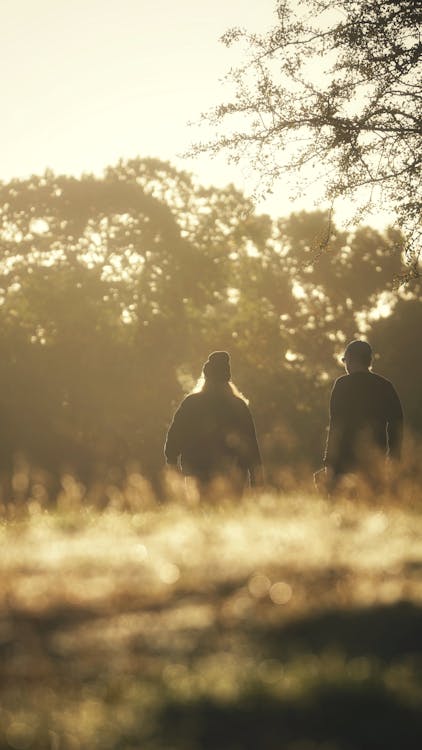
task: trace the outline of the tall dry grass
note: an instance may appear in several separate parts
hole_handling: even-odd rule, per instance
[[[165,501],[157,503],[147,482],[132,468],[121,487],[108,488],[108,502],[95,503],[95,487],[88,492],[70,475],[65,476],[55,507],[46,507],[36,493],[4,508],[0,531],[0,647],[1,653],[0,748],[51,750],[356,750],[418,750],[422,745],[422,657],[422,506],[419,481],[404,480],[402,489],[374,497],[324,499],[303,489],[284,494],[269,492],[248,496],[238,503],[225,498],[214,504],[192,504],[179,484],[169,484]]]

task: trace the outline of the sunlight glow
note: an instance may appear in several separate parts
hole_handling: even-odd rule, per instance
[[[8,3],[2,15],[3,44],[2,49],[2,68],[12,73],[5,77],[3,94],[11,115],[3,123],[3,154],[0,179],[43,172],[46,167],[69,174],[96,173],[122,157],[157,156],[187,166],[178,156],[188,148],[195,135],[187,122],[198,120],[202,111],[213,105],[221,94],[221,78],[240,56],[240,51],[229,50],[217,40],[228,28],[240,24],[258,30],[267,28],[274,21],[274,0],[263,0],[257,5],[244,0],[204,2],[199,4],[193,0],[183,0],[176,6],[168,0],[158,0],[154,3],[125,0],[124,5],[93,0],[60,4],[60,13],[56,0],[44,0],[41,4],[23,0],[19,4]],[[190,161],[188,168],[199,172],[202,182],[225,184],[231,181],[243,182],[242,170],[228,167],[223,159]],[[19,38],[23,57],[22,65],[16,62],[16,47],[11,41]],[[43,82],[43,96],[40,96],[39,80]]]
[[[43,219],[38,218],[30,219],[29,225],[29,229],[32,233],[40,235],[47,233],[49,230],[49,225],[47,221]]]
[[[227,290],[228,303],[235,305],[238,303],[240,296],[240,290],[232,287]]]
[[[391,314],[393,310],[396,299],[391,293],[387,292],[381,294],[378,300],[376,305],[369,314],[369,319],[372,321],[378,320],[382,318],[388,318]]]
[[[299,300],[301,299],[305,299],[306,297],[306,293],[302,285],[297,281],[295,281],[292,288],[292,293],[295,298]]]

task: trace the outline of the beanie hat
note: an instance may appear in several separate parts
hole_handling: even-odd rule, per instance
[[[206,379],[224,383],[229,381],[231,378],[230,357],[227,351],[214,351],[209,355],[208,359],[203,366],[203,372]]]
[[[361,340],[356,340],[349,342],[345,350],[343,359],[348,355],[352,357],[355,360],[360,362],[365,365],[370,365],[372,358],[372,349],[368,342]]]

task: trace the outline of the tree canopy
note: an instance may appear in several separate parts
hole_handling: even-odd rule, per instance
[[[393,251],[402,241],[396,229],[380,233],[367,226],[349,234],[331,225],[330,249],[313,265],[314,244],[326,229],[326,216],[320,212],[294,214],[277,220],[256,213],[250,200],[232,186],[203,188],[189,175],[155,159],[136,159],[108,168],[102,176],[66,177],[49,173],[0,185],[0,395],[1,461],[21,449],[36,463],[57,472],[67,465],[87,476],[136,458],[141,473],[155,477],[163,467],[162,447],[167,425],[178,402],[194,384],[210,351],[223,348],[231,351],[234,381],[250,399],[269,475],[282,467],[305,463],[317,467],[321,456],[331,381],[341,372],[336,358],[347,340],[362,332],[379,343],[379,352],[387,357],[381,371],[396,378],[415,430],[422,429],[419,401],[418,352],[412,338],[421,318],[421,303],[416,292],[400,293],[392,288],[391,278],[400,271],[400,254]],[[400,362],[412,355],[414,378],[402,373],[394,351],[399,341]]]
[[[216,128],[217,134],[211,141],[195,145],[192,153],[226,151],[234,162],[244,158],[256,169],[264,186],[268,188],[278,178],[291,174],[297,190],[312,189],[316,183],[325,185],[325,194],[331,202],[340,197],[353,198],[360,218],[369,209],[391,207],[406,238],[408,270],[405,279],[419,276],[421,196],[420,192],[422,73],[420,66],[422,9],[419,0],[288,0],[275,2],[277,22],[266,34],[249,33],[239,28],[230,29],[221,39],[225,44],[244,43],[244,63],[227,75],[234,86],[233,97],[202,116]]]

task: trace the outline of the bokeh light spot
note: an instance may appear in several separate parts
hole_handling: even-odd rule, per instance
[[[250,578],[248,585],[249,591],[252,596],[257,599],[265,597],[268,593],[271,587],[271,582],[268,577],[262,574],[255,574]]]
[[[270,591],[270,597],[273,602],[278,605],[282,605],[287,604],[290,600],[292,596],[292,589],[290,585],[284,582],[277,582],[271,586]]]
[[[180,571],[177,565],[170,563],[165,563],[160,567],[159,572],[159,576],[162,582],[170,585],[170,584],[176,583],[180,576]]]

